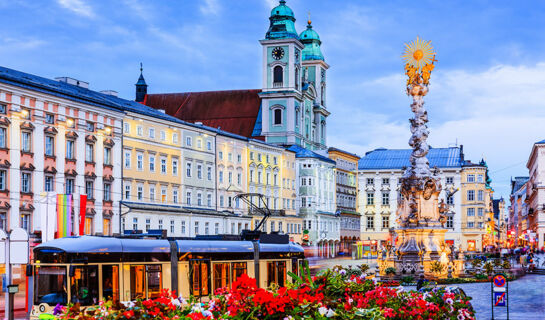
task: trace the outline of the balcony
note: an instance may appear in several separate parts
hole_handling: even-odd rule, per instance
[[[279,88],[283,87],[283,82],[273,82],[273,88]]]

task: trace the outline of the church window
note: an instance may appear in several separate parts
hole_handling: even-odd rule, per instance
[[[282,109],[276,108],[278,109],[274,109],[274,125],[281,125],[282,123]]]
[[[321,135],[321,139],[324,139],[325,135],[325,123],[323,120],[321,123],[320,133]]]
[[[321,98],[321,105],[324,106],[325,106],[325,85],[326,84],[322,83],[320,92]]]
[[[273,70],[273,87],[282,87],[283,85],[283,68],[280,66],[276,66]]]
[[[296,68],[295,71],[295,89],[298,90],[299,90],[299,68]]]

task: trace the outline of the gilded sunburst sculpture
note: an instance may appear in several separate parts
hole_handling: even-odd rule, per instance
[[[425,41],[417,37],[416,39],[408,44],[405,44],[406,49],[402,56],[406,63],[414,67],[420,72],[424,66],[428,64],[433,64],[434,61],[435,53],[431,44],[431,41]]]
[[[428,85],[430,76],[434,68],[435,57],[435,53],[430,41],[425,41],[417,37],[416,39],[408,44],[405,44],[405,51],[402,57],[405,62],[405,68],[407,76],[408,76],[407,85],[416,84],[423,84]]]

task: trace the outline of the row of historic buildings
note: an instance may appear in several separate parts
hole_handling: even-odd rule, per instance
[[[526,166],[530,175],[524,176],[514,177],[511,182],[511,190],[509,212],[507,240],[511,246],[528,246],[541,249],[545,247],[545,176],[544,172],[545,164],[545,139],[533,144]]]
[[[66,77],[52,80],[0,66],[0,227],[7,230],[23,226],[36,240],[53,238],[55,218],[60,206],[70,212],[69,233],[107,235],[161,229],[169,236],[192,237],[197,235],[240,234],[242,230],[260,227],[263,231],[287,233],[295,241],[308,243],[317,255],[326,256],[354,253],[354,245],[359,244],[359,250],[375,250],[388,243],[395,244],[396,210],[400,177],[409,160],[410,150],[375,149],[362,157],[327,145],[327,64],[321,51],[321,39],[309,20],[304,32],[296,33],[294,14],[283,0],[271,12],[269,29],[261,43],[263,55],[262,89],[168,93],[148,93],[148,86],[141,71],[136,87],[135,101],[119,98],[114,90],[92,91],[86,82]],[[430,149],[429,158],[432,167],[437,167],[443,178],[442,198],[449,207],[447,242],[465,250],[478,250],[497,244],[494,231],[502,226],[502,200],[494,202],[486,165],[483,160],[478,164],[465,160],[462,147]],[[265,206],[272,215],[263,225],[259,226]],[[58,203],[58,194],[71,196],[68,202]]]
[[[443,188],[439,199],[449,206],[445,226],[448,230],[445,237],[447,243],[465,251],[481,251],[488,247],[499,246],[500,225],[504,224],[503,211],[503,199],[493,200],[493,193],[486,163],[482,161],[476,164],[465,159],[462,146],[445,148],[430,148],[427,157],[432,168],[436,167],[440,175]],[[395,242],[396,211],[399,197],[400,180],[405,168],[409,166],[410,149],[395,150],[389,149],[377,149],[367,153],[359,162],[358,178],[359,190],[359,210],[362,215],[362,238],[375,241],[371,244],[378,246]],[[494,202],[497,208],[496,219],[494,212]]]

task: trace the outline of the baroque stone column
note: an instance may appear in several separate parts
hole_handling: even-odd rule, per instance
[[[449,248],[444,243],[446,217],[444,213],[449,210],[446,205],[438,200],[441,186],[438,168],[430,169],[429,162],[426,156],[429,150],[427,142],[429,131],[427,126],[428,116],[424,106],[424,97],[428,92],[430,74],[434,67],[435,55],[430,43],[418,39],[407,46],[404,56],[406,61],[405,72],[408,77],[407,84],[407,94],[412,97],[411,109],[414,115],[409,121],[411,134],[409,144],[413,149],[409,160],[410,166],[406,168],[401,180],[400,197],[398,202],[397,219],[398,227],[396,231],[400,240],[395,255],[384,261],[378,261],[382,274],[387,267],[395,267],[397,277],[408,276],[417,276],[421,274],[440,276],[442,273],[447,274]],[[442,263],[444,270],[438,272],[438,263]]]

